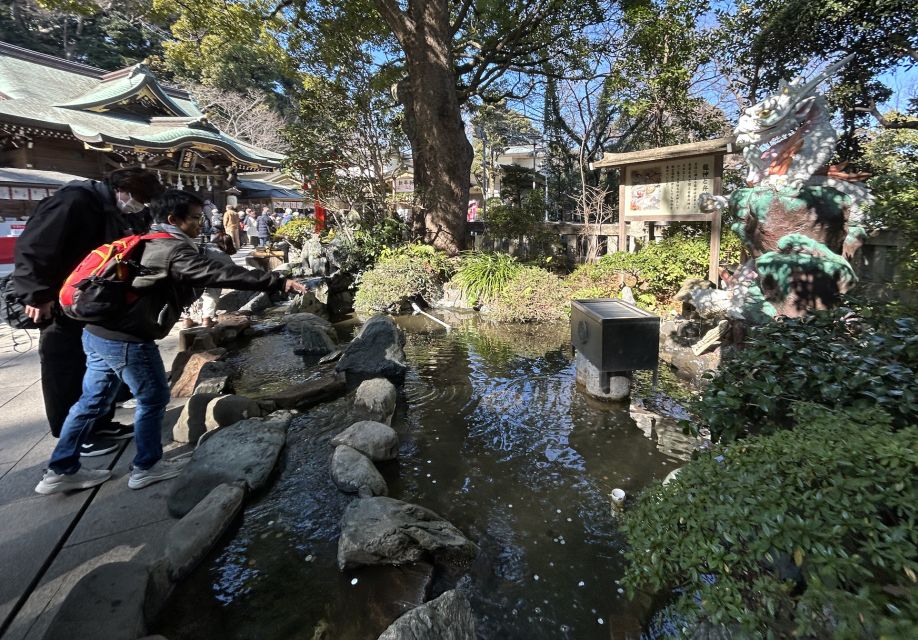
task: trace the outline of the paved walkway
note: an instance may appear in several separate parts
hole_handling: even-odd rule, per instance
[[[167,513],[165,501],[171,481],[161,482],[139,491],[127,489],[127,475],[135,450],[131,440],[111,454],[83,460],[88,467],[113,469],[113,479],[92,490],[46,496],[33,493],[56,441],[49,433],[42,403],[37,331],[11,331],[9,327],[0,323],[0,577],[0,637],[4,640],[40,640],[65,596],[81,577],[100,564],[130,559],[154,552],[153,546],[175,521]],[[171,429],[185,402],[171,402],[163,427],[163,442],[169,456],[186,451],[170,442]],[[158,344],[168,371],[178,348],[178,328]],[[133,421],[132,410],[119,409],[115,418],[126,424]],[[250,249],[233,256],[242,265]]]
[[[157,540],[175,521],[166,512],[165,500],[170,482],[159,483],[141,491],[128,490],[126,476],[135,451],[131,440],[111,454],[83,460],[88,467],[113,469],[113,479],[92,490],[43,497],[33,492],[56,441],[49,433],[43,409],[37,348],[37,332],[10,331],[5,325],[0,332],[0,565],[4,577],[0,581],[0,636],[5,640],[40,640],[64,597],[80,578],[101,563],[131,559],[144,552],[150,553],[149,542]],[[164,426],[164,444],[171,446],[169,435],[184,402],[172,402]],[[175,355],[178,334],[176,330],[159,344],[167,366]],[[132,412],[120,408],[116,417],[124,423],[132,422]]]

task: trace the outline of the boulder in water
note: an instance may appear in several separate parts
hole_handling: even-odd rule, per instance
[[[433,600],[407,612],[399,618],[380,635],[378,640],[476,640],[475,626],[469,601],[463,594],[456,590],[450,590]]]
[[[332,458],[331,471],[333,480],[338,488],[345,493],[356,493],[362,497],[383,496],[389,492],[385,481],[370,459],[362,453],[348,446],[341,445],[336,447]]]
[[[332,445],[343,445],[355,449],[375,462],[393,460],[397,458],[399,442],[396,432],[390,427],[383,423],[372,421],[361,421],[355,423],[330,440]]]
[[[397,403],[397,391],[394,385],[386,378],[372,378],[361,383],[356,391],[355,402],[355,409],[369,420],[390,424]]]
[[[256,418],[245,420],[219,430],[206,438],[195,450],[190,461],[173,482],[167,504],[170,514],[176,517],[182,517],[190,511],[215,487],[223,483],[230,484],[241,483],[249,490],[256,490],[264,486],[276,463],[286,438],[286,429],[293,416],[292,412],[280,411],[263,418]]]
[[[382,496],[370,498],[360,498],[349,504],[342,518],[338,550],[338,567],[343,570],[372,565],[393,565],[430,560],[436,563],[463,564],[473,559],[478,554],[478,547],[464,536],[456,527],[428,509],[394,499]]]
[[[391,317],[380,314],[372,317],[364,324],[357,336],[346,348],[336,367],[337,371],[344,372],[350,380],[362,380],[377,377],[384,377],[400,382],[404,377],[407,367],[404,349],[405,340],[402,332]]]

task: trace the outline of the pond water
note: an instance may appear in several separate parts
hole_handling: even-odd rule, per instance
[[[432,509],[462,530],[482,548],[477,560],[454,575],[435,578],[434,595],[457,584],[470,597],[480,639],[505,639],[638,637],[643,606],[626,599],[617,582],[623,573],[623,542],[608,494],[617,486],[632,496],[654,479],[661,479],[688,457],[696,442],[682,434],[674,419],[686,416],[678,399],[686,393],[665,371],[659,390],[651,390],[649,371],[636,377],[632,406],[594,402],[576,388],[567,326],[495,327],[469,325],[448,335],[423,320],[405,318],[409,369],[393,424],[401,439],[400,460],[381,466],[391,496]],[[342,573],[335,567],[339,518],[352,497],[339,493],[329,477],[330,438],[351,424],[352,394],[310,410],[292,421],[282,464],[270,489],[249,504],[239,527],[174,594],[156,629],[170,639],[375,639],[391,620],[391,575],[378,571]],[[237,392],[255,395],[256,389],[305,380],[302,363],[289,355],[294,338],[279,334],[261,337],[233,357],[246,370],[236,382]]]

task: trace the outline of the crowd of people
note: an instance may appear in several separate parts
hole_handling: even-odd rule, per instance
[[[247,207],[239,211],[236,206],[228,205],[222,213],[211,201],[206,200],[204,206],[205,217],[202,233],[209,241],[222,233],[232,238],[235,247],[240,248],[248,244],[256,248],[267,246],[270,237],[277,229],[293,220],[306,216],[307,212],[287,208],[283,211],[277,210],[272,211],[267,205],[259,208]]]
[[[272,273],[238,267],[229,257],[242,242],[244,230],[250,239],[266,243],[272,229],[265,209],[257,219],[249,209],[244,220],[229,208],[217,226],[213,214],[205,215],[206,202],[190,192],[163,189],[153,172],[139,168],[115,170],[105,181],[88,180],[69,183],[38,205],[16,245],[12,284],[30,319],[40,327],[39,352],[45,410],[52,436],[59,438],[36,492],[46,494],[89,488],[110,480],[111,471],[82,468],[80,458],[106,453],[117,447],[116,439],[135,438],[136,452],[127,485],[134,490],[175,476],[182,470],[179,462],[162,459],[161,428],[170,392],[162,359],[155,341],[167,335],[183,313],[205,291],[206,314],[214,312],[220,288],[301,293],[306,289],[299,283]],[[85,256],[100,246],[126,236],[153,232],[158,236],[143,242],[136,273],[129,283],[137,297],[123,314],[86,324],[64,315],[57,299],[64,281]],[[137,401],[133,426],[112,422],[116,402],[131,396]],[[208,244],[198,241],[199,233],[208,227]]]

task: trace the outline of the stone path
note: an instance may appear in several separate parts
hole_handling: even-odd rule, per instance
[[[88,467],[113,469],[113,479],[94,489],[67,494],[41,496],[33,492],[57,439],[50,436],[43,410],[38,353],[38,331],[14,331],[0,323],[0,568],[0,637],[4,640],[40,640],[64,598],[80,578],[102,563],[140,558],[148,552],[148,542],[161,538],[176,521],[167,513],[166,500],[173,479],[137,492],[127,489],[127,475],[135,450],[131,440],[111,454],[83,460]],[[171,429],[185,402],[176,400],[170,405],[163,427],[163,441],[169,457],[191,449],[171,444]],[[168,371],[178,348],[178,328],[158,344]],[[126,424],[132,422],[132,411],[119,408],[115,418]],[[252,248],[243,249],[233,259],[241,265]]]
[[[100,564],[134,558],[143,553],[148,541],[165,533],[175,520],[168,515],[165,500],[171,481],[159,483],[141,491],[128,490],[126,476],[136,448],[130,440],[111,454],[83,460],[88,467],[113,469],[113,479],[93,490],[41,497],[33,492],[56,441],[49,433],[43,411],[36,333],[31,348],[20,353],[13,349],[13,338],[25,341],[24,331],[11,336],[8,328],[0,335],[0,564],[3,568],[3,578],[0,582],[0,636],[5,640],[40,639],[67,593],[81,577]],[[182,407],[182,400],[171,403],[163,429],[164,444],[171,448],[170,430]],[[175,355],[178,339],[176,330],[159,344],[167,366]],[[119,409],[116,418],[125,423],[132,422],[132,411]]]

